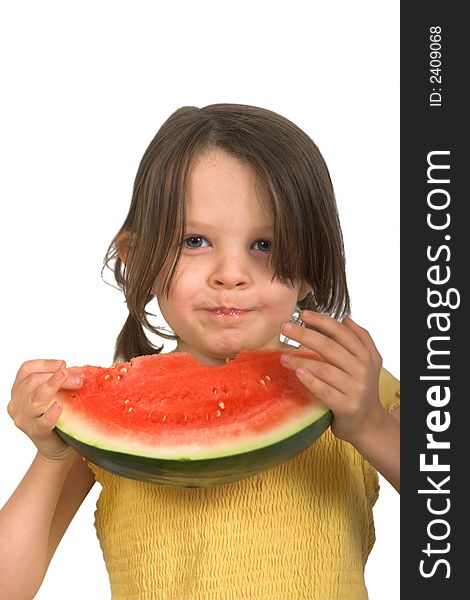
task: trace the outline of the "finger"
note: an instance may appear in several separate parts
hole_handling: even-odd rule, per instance
[[[301,313],[301,320],[308,325],[313,326],[325,335],[336,341],[353,355],[360,357],[364,355],[364,349],[361,338],[357,334],[357,329],[346,327],[344,321],[340,322],[327,315],[322,314],[315,312],[306,310]]]
[[[84,378],[82,374],[76,372],[72,372],[67,368],[67,373],[68,377],[63,384],[61,389],[65,389],[69,390],[76,389],[82,386],[84,381]]]
[[[296,340],[302,345],[320,354],[326,362],[332,364],[350,374],[354,373],[358,366],[358,358],[340,343],[331,337],[326,336],[322,333],[288,322],[281,329],[282,333],[292,339]]]
[[[68,379],[70,379],[67,387],[78,388],[83,384],[83,379],[76,375],[70,376],[67,370],[63,367],[61,367],[41,385],[36,390],[32,398],[32,403],[34,407],[36,415],[34,416],[39,416],[45,413],[53,403],[55,397],[59,390],[65,386]]]
[[[49,405],[49,398],[44,398],[43,386],[51,377],[51,373],[32,373],[17,383],[16,388],[12,390],[11,400],[8,406],[8,411],[10,415],[16,423],[20,419],[27,422],[43,414]]]
[[[65,366],[65,362],[62,360],[47,360],[40,359],[36,360],[31,360],[23,363],[18,371],[12,387],[12,393],[26,378],[35,373],[47,373],[51,374],[53,373],[63,366]]]
[[[281,356],[281,363],[287,368],[294,371],[301,369],[307,371],[318,379],[340,392],[346,394],[353,384],[351,376],[342,370],[326,362],[300,357],[296,356],[294,352]]]
[[[373,356],[376,359],[381,363],[382,359],[372,338],[368,331],[360,326],[348,316],[343,321],[345,327],[354,332],[364,346],[368,351],[369,355]]]
[[[48,372],[46,373],[33,373],[20,382],[16,389],[14,391],[15,394],[20,394],[25,397],[29,395],[33,395],[39,387],[48,381],[52,374]],[[75,389],[82,384],[83,379],[77,371],[72,368],[70,369],[65,369],[67,376],[63,383],[62,388],[65,389]]]
[[[334,412],[344,403],[346,399],[344,394],[329,385],[320,379],[316,377],[309,371],[301,367],[296,370],[295,373],[297,377],[314,396]]]
[[[59,418],[62,411],[62,406],[59,402],[55,401],[40,417],[35,420],[34,424],[34,428],[37,435],[41,437],[49,434],[55,426]]]

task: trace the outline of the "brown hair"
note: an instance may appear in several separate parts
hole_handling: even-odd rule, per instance
[[[190,166],[196,155],[205,149],[218,148],[249,164],[254,170],[258,182],[265,190],[273,217],[274,231],[272,253],[273,273],[284,283],[302,281],[311,286],[311,291],[299,304],[300,309],[308,308],[340,318],[349,312],[350,304],[346,280],[343,241],[331,179],[325,162],[316,145],[301,129],[287,119],[269,110],[246,105],[214,104],[203,108],[183,107],[174,112],[159,130],[142,157],[135,180],[129,213],[106,253],[105,265],[113,269],[116,282],[125,294],[129,315],[116,343],[115,360],[128,360],[133,356],[161,352],[147,337],[146,330],[170,340],[175,337],[150,324],[146,306],[154,296],[154,287],[158,275],[163,276],[163,293],[167,294],[179,260],[185,224],[185,194]]]

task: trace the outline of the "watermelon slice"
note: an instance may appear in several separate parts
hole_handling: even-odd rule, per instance
[[[311,395],[291,371],[280,365],[281,350],[243,352],[224,366],[208,366],[198,363],[189,353],[144,356],[107,368],[88,366],[73,369],[84,375],[84,385],[77,391],[60,391],[64,407],[56,429],[58,434],[83,456],[104,469],[122,476],[145,481],[180,486],[201,486],[232,482],[273,467],[289,459],[313,443],[327,428],[331,421],[331,412]],[[306,356],[320,358],[312,352],[301,352]]]

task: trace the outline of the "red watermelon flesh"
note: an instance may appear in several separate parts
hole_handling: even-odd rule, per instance
[[[302,385],[293,372],[280,365],[280,357],[286,350],[242,352],[237,358],[222,366],[207,366],[199,363],[188,353],[143,356],[108,368],[90,366],[76,367],[76,371],[84,375],[84,385],[77,391],[61,391],[64,409],[57,425],[59,432],[88,446],[127,455],[170,461],[201,461],[236,455],[243,455],[270,446],[293,436],[327,415],[325,429],[330,419],[329,411]],[[315,353],[302,352],[303,357],[319,358]]]

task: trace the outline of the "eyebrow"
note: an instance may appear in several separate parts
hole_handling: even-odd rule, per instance
[[[214,227],[214,226],[210,224],[197,221],[188,221],[190,220],[186,221],[186,227],[198,229],[196,228],[204,227],[209,227],[207,228]]]
[[[202,229],[214,229],[218,230],[218,227],[211,224],[199,221],[194,221],[190,220],[186,222],[185,229],[192,229],[196,230],[201,228]],[[255,227],[254,229],[261,232],[266,233],[271,233],[271,235],[275,228],[271,225],[266,224],[259,227]]]

